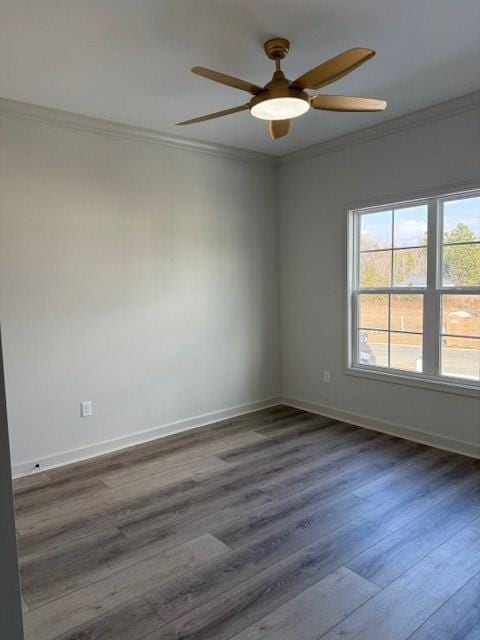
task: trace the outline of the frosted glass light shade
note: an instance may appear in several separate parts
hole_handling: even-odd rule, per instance
[[[250,112],[254,117],[265,120],[278,120],[291,119],[302,115],[307,112],[310,106],[306,100],[294,97],[282,97],[278,98],[273,98],[259,102],[251,107]]]

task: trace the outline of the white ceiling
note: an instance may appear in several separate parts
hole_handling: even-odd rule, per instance
[[[280,155],[480,88],[480,2],[476,0],[66,0],[0,0],[0,96],[204,140]],[[176,121],[247,102],[249,95],[193,75],[188,69],[195,64],[210,67],[263,85],[270,79],[274,66],[263,54],[262,41],[278,34],[291,40],[291,50],[283,68],[291,79],[328,58],[356,45],[374,48],[378,56],[324,91],[386,98],[390,104],[385,114],[342,114],[313,111],[293,122],[289,137],[275,142],[268,139],[264,124],[245,112],[182,129],[174,126]]]

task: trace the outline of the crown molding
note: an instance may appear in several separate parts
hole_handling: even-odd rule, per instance
[[[43,106],[31,104],[0,97],[0,116],[20,118],[45,123],[52,125],[129,139],[141,142],[153,143],[172,148],[257,164],[272,166],[278,166],[279,158],[271,155],[229,146],[195,140],[181,136],[176,136],[147,128],[133,126]]]
[[[405,131],[419,126],[480,108],[480,90],[387,121],[280,156],[276,156],[229,146],[195,140],[181,136],[176,136],[147,128],[133,126],[47,107],[22,102],[0,97],[0,116],[20,118],[47,123],[53,125],[145,142],[157,144],[177,149],[245,162],[275,167],[289,165],[323,156],[323,155]]]
[[[323,156],[323,155],[395,134],[423,125],[480,108],[480,90],[445,102],[434,105],[360,130],[313,145],[298,150],[280,157],[280,165],[289,165]]]

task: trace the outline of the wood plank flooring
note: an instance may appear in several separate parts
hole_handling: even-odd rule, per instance
[[[21,571],[26,640],[382,640],[480,640],[480,461],[384,435],[285,406],[278,406],[15,481],[16,520]]]

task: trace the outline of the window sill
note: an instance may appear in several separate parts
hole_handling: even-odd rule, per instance
[[[366,366],[356,365],[347,367],[345,371],[346,375],[350,375],[385,382],[389,382],[419,388],[465,396],[468,396],[480,399],[480,385],[474,382],[470,384],[466,381],[457,382],[455,379],[449,378],[442,380],[421,375],[410,374],[396,370],[385,370]]]

